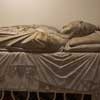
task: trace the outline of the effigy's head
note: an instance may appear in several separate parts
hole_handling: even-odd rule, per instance
[[[96,31],[97,30],[97,26],[87,22],[81,21],[73,21],[69,23],[68,24],[63,26],[61,32],[63,34],[69,35],[69,37],[79,37],[83,36],[88,35]]]

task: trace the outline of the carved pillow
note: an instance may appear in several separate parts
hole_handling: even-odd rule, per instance
[[[100,44],[100,31],[97,31],[89,35],[81,37],[75,37],[69,40],[69,45],[72,47],[80,45],[89,44]]]

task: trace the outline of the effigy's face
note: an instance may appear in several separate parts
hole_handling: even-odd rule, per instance
[[[74,22],[70,22],[69,24],[63,26],[62,31],[63,34],[71,34],[73,32],[77,32],[79,29],[81,25],[82,21],[72,21]]]

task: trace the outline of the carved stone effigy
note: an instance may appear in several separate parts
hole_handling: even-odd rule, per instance
[[[92,25],[93,30],[91,32],[91,24],[90,24],[83,22],[78,21],[77,24],[73,22],[70,24],[66,26],[65,25],[61,31],[61,32],[58,30],[52,27],[42,26],[32,25],[5,27],[0,28],[0,88],[2,91],[9,90],[11,91],[11,95],[13,100],[15,99],[14,92],[12,91],[28,91],[26,98],[27,100],[31,97],[30,96],[31,91],[34,91],[38,94],[36,95],[38,99],[39,100],[41,96],[41,92],[47,92],[54,93],[52,97],[53,100],[56,100],[57,93],[64,93],[63,97],[65,97],[62,99],[66,100],[67,96],[66,96],[68,92],[73,93],[82,93],[81,99],[84,100],[84,94],[88,94],[93,95],[94,100],[98,100],[100,96],[100,52],[100,33],[99,28],[94,25]],[[2,100],[4,97],[4,92],[2,92],[2,96],[0,99]],[[84,27],[88,26],[90,29]],[[83,25],[81,29],[81,24]],[[79,31],[83,31],[82,33]],[[86,31],[88,33],[84,33]],[[87,29],[84,31],[83,30]]]

